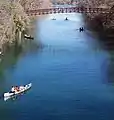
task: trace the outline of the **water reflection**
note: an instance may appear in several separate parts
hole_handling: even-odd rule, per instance
[[[109,52],[110,55],[109,58],[110,62],[109,60],[108,70],[107,73],[108,71],[108,83],[114,83],[114,51]]]
[[[8,101],[8,100],[12,101],[19,100],[23,95],[27,93],[28,92],[25,92],[18,95],[15,95],[11,97],[6,97],[2,98],[5,100],[3,101]]]
[[[17,44],[12,47],[9,48],[1,59],[0,66],[0,76],[3,80],[4,76],[4,72],[6,68],[7,69],[13,68],[21,56],[27,53],[33,52],[37,50],[36,49],[40,48],[39,47],[34,41],[25,41],[22,46],[18,46]]]
[[[108,84],[110,84],[114,83],[114,38],[112,37],[108,37],[104,35],[99,39],[99,42],[103,50],[104,50],[108,53],[108,57],[107,64],[105,61],[104,66],[106,66],[106,70],[105,68],[106,72],[106,77],[105,75],[106,78],[105,79]]]
[[[3,80],[4,76],[4,73],[5,69],[10,67],[14,65],[15,65],[19,58],[22,52],[22,47],[18,46],[14,46],[8,49],[8,50],[1,59],[0,68],[0,76]]]
[[[15,96],[12,96],[14,97],[4,97],[4,101],[10,100],[14,101],[19,97]]]

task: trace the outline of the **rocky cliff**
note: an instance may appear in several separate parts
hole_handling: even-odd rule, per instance
[[[26,30],[26,29],[29,25],[30,21],[30,17],[27,16],[25,12],[25,9],[31,9],[46,8],[50,7],[51,4],[50,0],[1,0],[0,3],[0,49],[4,49],[3,48],[6,43],[10,44],[15,43],[13,42],[17,39],[15,38],[18,32],[22,32]]]
[[[22,6],[19,2],[20,1],[9,0],[5,1],[7,0],[1,0],[0,3],[0,49],[4,49],[3,48],[6,43],[12,44],[15,40],[15,35],[16,31],[23,31],[26,27],[27,24],[29,24],[29,19],[24,11],[23,7]]]
[[[98,27],[99,23],[100,23],[104,29],[106,29],[113,28],[114,26],[114,0],[83,0],[82,2],[81,0],[81,5],[84,5],[82,6],[89,8],[87,7],[94,8],[103,8],[111,10],[110,11],[110,13],[109,14],[105,14],[93,13],[88,13],[85,15],[87,19],[93,22],[94,21]],[[97,24],[98,22],[98,26]]]

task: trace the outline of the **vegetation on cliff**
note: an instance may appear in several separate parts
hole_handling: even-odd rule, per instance
[[[47,8],[51,7],[52,3],[51,5],[51,0],[19,0],[21,5],[25,8],[23,9],[27,9],[25,10],[30,9],[34,9]]]
[[[114,0],[83,0],[81,3],[83,6],[89,8],[87,7],[94,8],[103,8],[111,10],[109,11],[111,12],[106,14],[92,13],[87,13],[86,15],[89,19],[93,18],[91,19],[97,22],[102,23],[103,28],[105,29],[109,28],[113,28],[114,26]]]
[[[11,1],[9,0],[5,1],[7,0],[3,1],[4,0],[0,1],[0,49],[2,49],[4,45],[4,44],[8,43],[10,44],[14,42],[15,40],[15,35],[16,31],[19,31],[17,30],[21,31],[25,29],[27,24],[29,24],[29,19],[25,13],[24,14],[24,10],[23,8],[20,4],[19,1]]]
[[[25,9],[33,9],[44,8],[44,7],[46,8],[50,6],[51,4],[50,0],[1,0],[0,3],[0,49],[2,50],[4,46],[6,43],[11,44],[16,40],[16,32],[17,34],[20,30],[20,32],[25,31],[27,26],[29,26],[30,20],[30,19],[25,12]]]

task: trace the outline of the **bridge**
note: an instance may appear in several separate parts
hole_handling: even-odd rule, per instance
[[[51,14],[60,13],[73,13],[71,12],[80,13],[99,13],[106,14],[110,13],[110,9],[104,8],[89,8],[75,7],[70,7],[66,8],[62,7],[64,8],[56,8],[42,9],[33,10],[35,9],[31,10],[28,10],[30,9],[26,10],[27,15],[29,16],[33,16],[34,14],[34,16],[39,15]]]

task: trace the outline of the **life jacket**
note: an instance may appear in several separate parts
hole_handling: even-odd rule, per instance
[[[16,89],[14,90],[19,91],[19,88],[17,87],[14,88]]]

